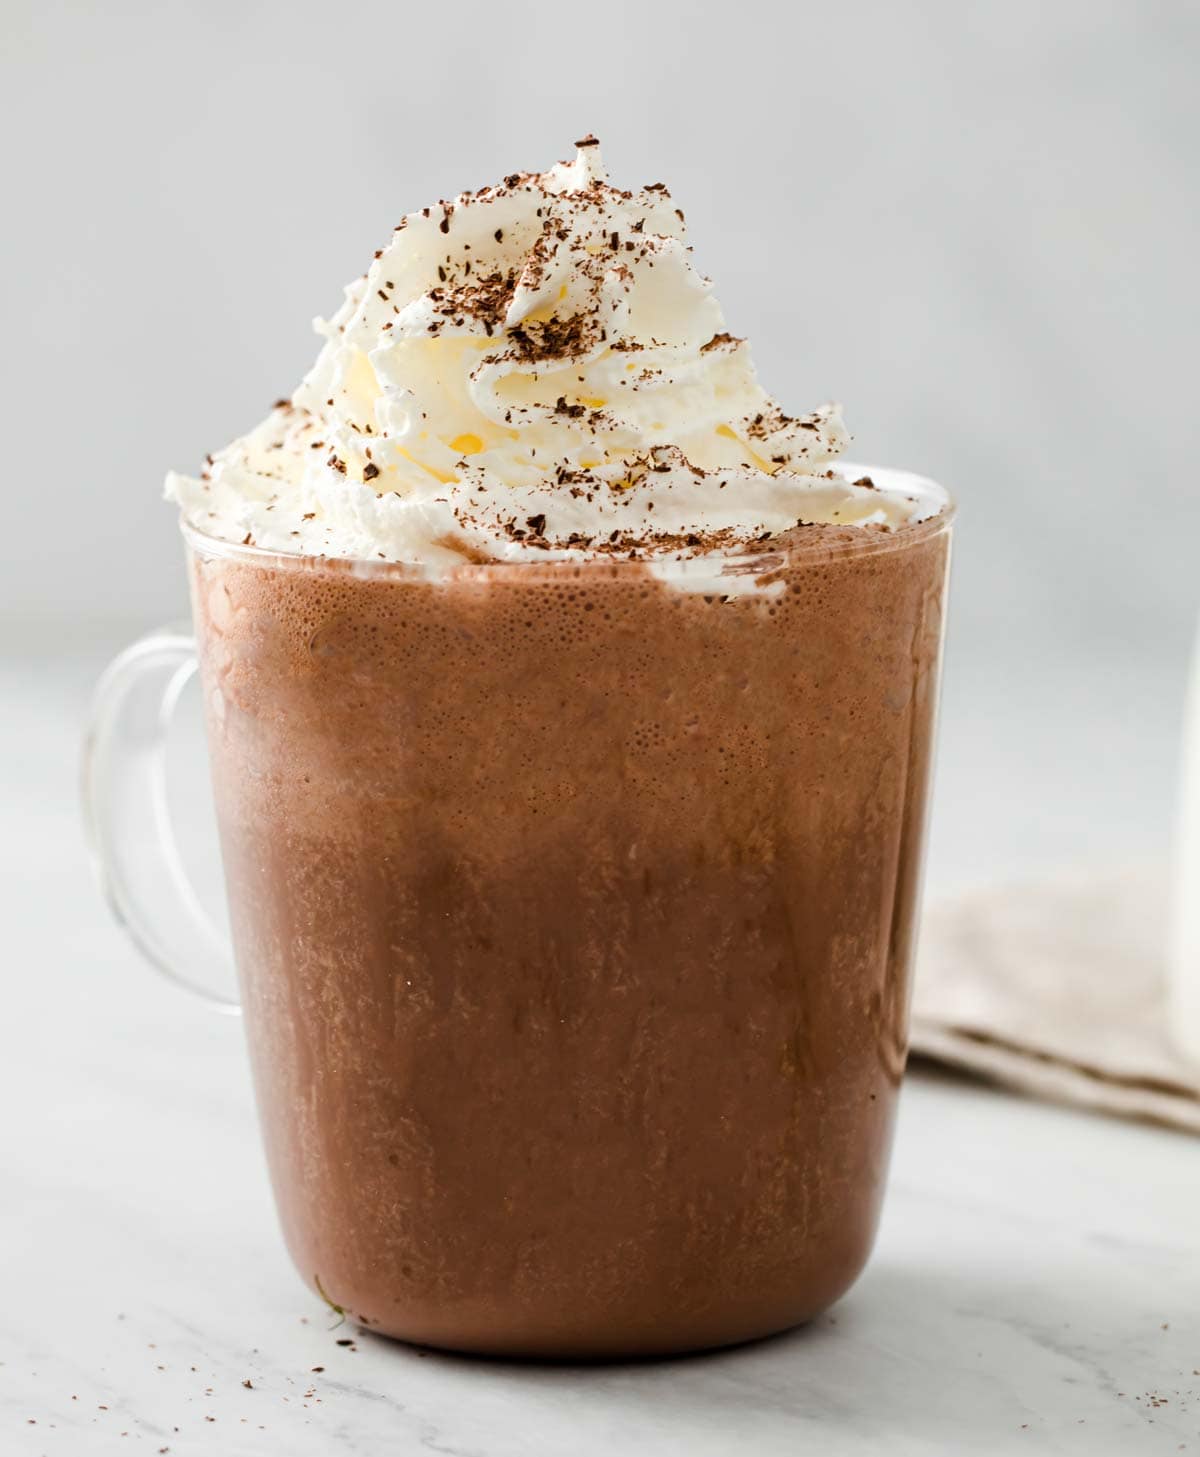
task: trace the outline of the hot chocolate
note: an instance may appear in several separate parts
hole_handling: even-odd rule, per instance
[[[394,568],[369,577],[331,564],[195,551],[194,589],[222,835],[251,1049],[274,1185],[289,1247],[304,1278],[373,1329],[421,1342],[485,1351],[581,1357],[697,1348],[757,1335],[810,1318],[844,1291],[863,1265],[874,1233],[905,1046],[914,911],[934,707],[947,536],[934,521],[894,533],[801,533],[764,561],[759,591],[723,597],[681,591],[629,562],[475,567],[439,583]]]
[[[573,160],[409,215],[327,325],[321,358],[293,397],[191,479],[169,481],[188,523],[195,613],[234,934],[261,1116],[287,1243],[305,1280],[375,1331],[462,1350],[595,1357],[699,1348],[759,1335],[811,1317],[844,1291],[866,1259],[876,1222],[902,1065],[949,538],[945,495],[915,478],[834,467],[847,437],[836,405],[793,418],[765,393],[683,242],[683,217],[661,186],[628,193],[609,185],[590,137]]]

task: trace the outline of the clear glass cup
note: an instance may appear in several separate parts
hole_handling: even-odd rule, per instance
[[[902,477],[943,507],[935,518],[898,532],[835,528],[714,568],[603,562],[470,565],[440,580],[414,567],[278,556],[186,532],[196,634],[156,633],[117,660],[98,691],[84,774],[89,824],[111,902],[152,962],[197,989],[222,956],[185,881],[165,810],[160,742],[181,687],[199,662],[239,984],[269,1165],[288,1249],[311,1288],[373,1330],[426,1344],[493,1353],[565,1357],[648,1354],[716,1346],[789,1327],[827,1308],[859,1274],[874,1238],[906,1048],[910,977],[937,692],[952,509],[936,486]]]

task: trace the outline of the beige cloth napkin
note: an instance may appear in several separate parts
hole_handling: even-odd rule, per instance
[[[1174,1049],[1168,1035],[1163,950],[1167,875],[1151,868],[1129,868],[988,888],[930,904],[922,925],[911,1040],[912,1051],[1038,1096],[1200,1132],[1200,1070]]]

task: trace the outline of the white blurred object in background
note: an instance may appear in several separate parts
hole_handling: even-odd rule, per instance
[[[1175,854],[1168,968],[1168,1007],[1172,1034],[1180,1051],[1200,1064],[1200,634],[1198,630],[1192,661],[1184,725],[1177,837]]]

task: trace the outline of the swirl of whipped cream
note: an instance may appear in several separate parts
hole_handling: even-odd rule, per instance
[[[166,489],[193,525],[211,535],[285,552],[445,564],[538,556],[691,556],[731,550],[804,523],[896,525],[913,516],[913,503],[844,479],[829,467],[848,439],[836,405],[792,418],[758,385],[747,344],[729,333],[709,281],[694,268],[681,213],[659,183],[632,193],[609,184],[593,137],[578,143],[576,159],[541,174],[522,173],[406,217],[329,322],[317,321],[325,346],[291,401],[280,402],[261,425],[209,459],[200,480],[171,474]]]

